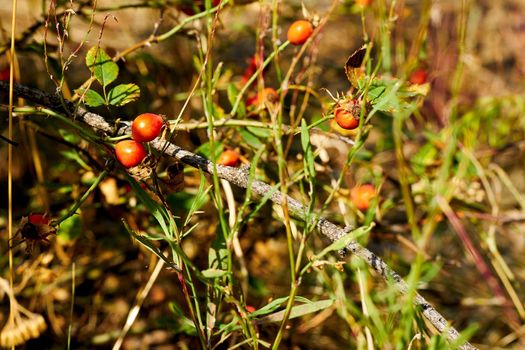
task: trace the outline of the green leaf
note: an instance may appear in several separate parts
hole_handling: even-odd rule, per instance
[[[167,257],[164,254],[157,246],[149,241],[148,238],[138,234],[129,227],[125,221],[123,221],[124,226],[130,235],[138,241],[145,247],[166,263],[170,267],[177,271],[181,271],[180,267],[179,267]]]
[[[376,100],[378,98],[386,91],[386,87],[384,86],[372,86],[369,90],[367,94],[368,99],[372,101]]]
[[[289,319],[300,317],[326,309],[332,306],[336,302],[332,299],[329,299],[312,302],[308,302],[304,304],[292,307]],[[286,310],[280,311],[265,317],[259,320],[260,323],[275,322],[281,322],[286,311]]]
[[[271,131],[269,128],[259,127],[255,127],[249,126],[245,128],[253,134],[261,138],[269,138],[271,135]]]
[[[184,312],[177,304],[172,302],[168,304],[172,312],[174,313],[175,317],[174,316],[175,326],[171,328],[175,334],[182,333],[187,334],[193,336],[197,336],[197,330],[194,323],[190,319],[185,316]]]
[[[118,66],[111,58],[102,48],[98,47],[92,47],[88,52],[86,56],[86,65],[95,77],[100,84],[105,87],[115,80],[118,76],[119,70]]]
[[[119,84],[109,91],[108,97],[110,105],[117,106],[122,106],[136,100],[140,97],[140,89],[136,84],[131,83],[129,84]]]
[[[263,146],[263,144],[261,140],[256,136],[250,132],[244,129],[240,129],[239,132],[241,136],[247,144],[256,149],[258,149]]]
[[[314,179],[315,175],[314,156],[312,150],[310,140],[309,130],[307,126],[306,122],[303,118],[301,121],[301,142],[304,153],[304,158],[305,170],[309,179]]]
[[[231,106],[233,107],[237,98],[239,91],[236,86],[232,83],[228,85],[227,90],[227,96]],[[239,105],[237,112],[238,118],[242,118],[245,116],[246,112],[245,105],[242,101]]]
[[[359,227],[358,229],[352,231],[331,244],[313,258],[312,260],[317,260],[321,258],[328,253],[332,251],[338,251],[344,248],[353,241],[354,241],[359,237],[369,232],[375,225],[374,223],[370,224],[372,225]]]
[[[207,278],[215,278],[225,276],[228,272],[224,270],[210,268],[202,271],[202,275]]]
[[[73,150],[69,150],[67,151],[63,151],[61,152],[61,156],[66,159],[70,159],[76,162],[81,166],[86,169],[90,169],[90,166],[82,159],[77,151]]]
[[[173,219],[164,206],[158,203],[150,197],[148,193],[143,189],[137,181],[130,176],[126,174],[126,177],[128,182],[143,205],[144,205],[157,221],[161,227],[164,233],[168,237],[173,237],[177,229],[177,228]]]
[[[81,234],[82,230],[82,226],[81,222],[80,215],[73,215],[61,222],[58,230],[57,237],[62,241],[68,242],[73,240],[77,238]]]
[[[87,91],[83,91],[79,88],[76,92],[83,96],[83,100],[85,104],[91,107],[98,107],[102,105],[105,105],[106,103],[103,97],[97,92],[93,90],[89,89]]]
[[[288,300],[289,297],[281,297],[283,298],[279,298],[275,299],[268,304],[261,308],[250,314],[250,316],[254,317],[264,315],[271,313],[279,308],[284,303]]]
[[[413,169],[416,174],[421,175],[425,172],[425,168],[434,164],[438,155],[438,151],[434,145],[429,142],[421,147],[417,153],[411,157],[410,161],[412,164]]]

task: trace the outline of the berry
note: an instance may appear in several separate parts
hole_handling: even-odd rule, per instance
[[[51,226],[49,225],[50,221],[46,216],[46,214],[35,214],[31,213],[26,217],[22,217],[20,221],[19,228],[16,235],[20,234],[22,236],[21,240],[12,247],[14,247],[26,241],[26,252],[30,254],[33,250],[35,244],[45,242],[49,242],[48,237],[49,235],[56,234],[56,227]]]
[[[357,104],[354,100],[351,103],[344,107],[338,104],[334,110],[334,114],[335,120],[340,127],[347,130],[351,130],[356,129],[359,125],[359,108],[356,109]]]
[[[45,214],[29,214],[28,217],[28,222],[34,225],[47,225],[49,224],[49,220],[46,218]]]
[[[262,104],[266,101],[273,103],[277,102],[279,99],[279,95],[277,91],[275,89],[268,87],[269,88],[265,88],[256,95],[258,96],[248,98],[245,105],[250,106],[254,105],[256,106]]]
[[[363,211],[367,210],[370,206],[371,200],[377,196],[376,190],[373,185],[369,184],[365,184],[360,186],[355,187],[351,190],[350,195],[352,201],[356,208]]]
[[[159,136],[162,128],[164,126],[164,122],[163,118],[159,115],[151,113],[145,113],[140,115],[135,118],[132,124],[132,137],[135,141],[140,142],[147,142],[151,141]]]
[[[427,82],[427,75],[426,71],[422,68],[418,68],[410,75],[409,80],[410,83],[419,85],[423,84]]]
[[[248,313],[252,313],[256,311],[257,310],[254,306],[248,305],[247,304],[245,308]]]
[[[133,140],[126,140],[116,143],[115,150],[116,156],[119,161],[124,167],[128,168],[136,166],[141,163],[146,156],[146,151],[141,143]]]
[[[301,45],[306,42],[313,32],[313,28],[312,24],[308,21],[304,20],[296,20],[290,27],[287,33],[287,37],[291,44],[296,45]]]
[[[246,67],[241,80],[243,84],[245,84],[259,68],[262,64],[265,58],[261,55],[254,54],[256,55],[251,56],[248,61],[248,66]],[[264,68],[262,72],[262,76],[264,76],[264,73],[268,70],[268,66]]]
[[[217,162],[218,164],[226,166],[232,166],[230,167],[237,166],[239,163],[240,159],[238,153],[232,150],[225,150],[220,156]]]

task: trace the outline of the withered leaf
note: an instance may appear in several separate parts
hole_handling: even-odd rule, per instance
[[[171,165],[167,168],[167,172],[168,178],[163,180],[163,181],[168,187],[170,191],[175,192],[181,192],[184,188],[184,167],[182,163],[178,162]]]
[[[364,45],[354,52],[347,60],[344,67],[347,77],[353,87],[357,88],[359,79],[364,73],[361,68],[364,59],[366,54],[367,49],[366,45]]]

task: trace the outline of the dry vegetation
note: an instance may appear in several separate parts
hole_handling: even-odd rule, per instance
[[[50,93],[60,91],[61,97],[104,117],[112,126],[148,111],[166,116],[174,133],[164,136],[180,147],[215,161],[224,149],[236,150],[249,181],[262,180],[306,206],[306,218],[300,219],[285,207],[225,181],[223,175],[184,165],[184,180],[168,176],[175,159],[150,148],[158,164],[144,176],[131,176],[113,160],[112,144],[123,136],[92,131],[85,123],[60,109],[41,109],[35,101],[14,99],[13,163],[8,165],[8,143],[0,139],[0,324],[3,334],[16,332],[8,319],[14,310],[22,310],[16,325],[36,331],[20,348],[30,349],[193,349],[197,348],[364,349],[454,349],[413,304],[416,288],[472,345],[480,349],[525,349],[525,139],[525,57],[525,2],[517,0],[493,1],[375,0],[363,7],[352,1],[304,1],[304,5],[321,26],[304,46],[284,46],[288,25],[303,16],[300,1],[230,1],[217,15],[213,7],[192,18],[179,9],[182,1],[96,1],[75,1],[26,0],[18,2],[15,60],[9,54],[12,1],[0,2],[0,79],[5,80],[11,63],[16,82]],[[98,45],[111,57],[119,57],[116,84],[136,83],[141,97],[127,105],[88,107],[75,91],[93,78],[84,61],[89,49]],[[336,250],[320,255],[330,243],[309,220],[319,214],[354,233],[358,242],[379,256],[408,282],[410,293],[403,294],[352,253],[342,258]],[[14,247],[12,269],[8,257],[8,204],[12,206],[15,232],[24,225],[18,222],[30,213],[44,213],[61,223],[46,243],[38,241],[27,255],[26,242]],[[334,104],[332,96],[360,95],[364,100],[360,128],[350,132],[336,128],[332,121]],[[366,42],[367,50],[360,86],[352,86],[343,69],[349,56]],[[350,191],[367,182],[379,192],[368,208],[358,209]],[[8,138],[8,93],[0,90],[0,134]],[[279,92],[277,98],[254,107],[245,105],[267,86]],[[250,61],[257,53],[269,59],[266,70],[249,69]],[[427,75],[425,84],[410,83],[410,74],[421,67]],[[13,200],[8,203],[8,172],[13,176]],[[251,76],[257,79],[242,97],[239,93]],[[90,87],[103,94],[102,87],[95,80]],[[295,303],[274,301],[295,295]]]

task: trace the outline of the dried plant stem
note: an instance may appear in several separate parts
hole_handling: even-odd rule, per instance
[[[267,183],[256,180],[249,182],[249,172],[245,169],[217,165],[206,159],[164,140],[156,139],[149,144],[152,148],[163,151],[166,155],[171,156],[188,165],[202,170],[210,174],[216,173],[218,177],[242,188],[250,188],[251,192],[261,197],[271,193],[270,200],[280,206],[286,201],[290,215],[300,220],[315,220],[315,225],[318,231],[332,242],[336,241],[347,234],[344,229],[320,216],[316,216],[312,219],[307,218],[307,208],[297,200],[276,190]],[[346,245],[346,250],[356,255],[364,261],[388,283],[394,285],[400,294],[407,295],[411,292],[410,288],[404,280],[378,256],[358,243],[354,241]],[[458,340],[459,334],[457,330],[449,324],[445,318],[423,297],[419,293],[415,293],[414,303],[428,321],[451,342]],[[41,91],[17,84],[14,88],[14,94],[54,110],[64,111],[59,98]],[[113,129],[112,125],[105,121],[103,117],[87,111],[82,108],[78,108],[75,118],[87,124],[97,132],[106,133],[111,133]],[[476,349],[472,344],[466,342],[457,348],[464,350]],[[8,85],[0,81],[0,91],[8,89]],[[130,127],[126,126],[118,130],[118,134],[127,132]],[[74,104],[65,104],[73,110]]]
[[[13,139],[13,108],[14,88],[15,50],[16,14],[17,4],[17,0],[12,0],[12,11],[11,34],[11,43],[9,56],[10,60],[10,71],[8,91],[9,91],[9,104],[8,137],[9,141]],[[12,185],[13,179],[12,175],[13,161],[13,146],[10,142],[8,145],[8,238],[11,243],[13,236],[13,207],[12,202],[13,196]],[[9,284],[12,291],[14,283],[13,258],[13,251],[10,243],[8,250],[9,270]],[[16,305],[14,305],[13,298],[10,298],[10,307],[9,322],[12,322],[14,318]]]

